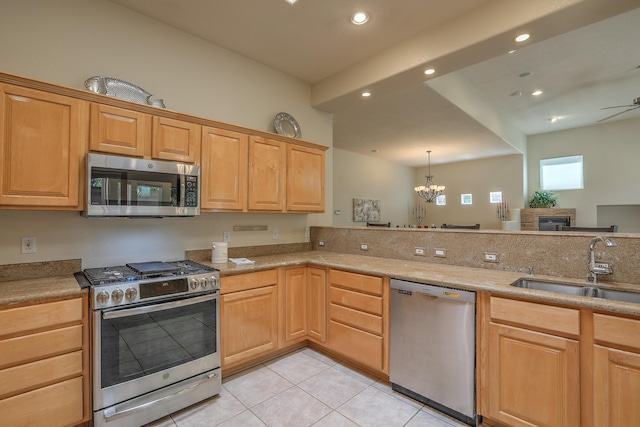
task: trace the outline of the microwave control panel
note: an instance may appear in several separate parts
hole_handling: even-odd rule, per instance
[[[198,177],[193,175],[186,175],[185,186],[185,207],[198,207]]]

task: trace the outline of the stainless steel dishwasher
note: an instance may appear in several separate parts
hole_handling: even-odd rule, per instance
[[[476,426],[477,421],[475,399],[475,308],[476,294],[472,292],[400,280],[391,279],[390,381],[394,390],[413,398],[470,425]]]

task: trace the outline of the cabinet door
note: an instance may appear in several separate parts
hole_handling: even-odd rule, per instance
[[[201,163],[201,209],[240,211],[247,210],[247,172],[248,138],[246,134],[209,127],[203,127],[202,134]]]
[[[147,114],[116,107],[93,103],[91,107],[90,136],[90,150],[119,155],[138,157],[144,157],[145,149],[151,145],[151,131],[152,127],[151,116]]]
[[[230,293],[221,296],[221,334],[222,368],[242,363],[253,358],[277,349],[278,345],[278,302],[276,286],[267,286],[260,288]]]
[[[577,341],[522,329],[491,323],[489,327],[489,412],[488,417],[511,426],[563,426],[570,427],[580,425],[579,408],[579,345]]]
[[[327,291],[326,272],[324,269],[308,267],[307,272],[307,333],[309,337],[322,343],[326,343],[327,315]]]
[[[200,125],[193,123],[162,117],[153,117],[152,157],[156,159],[189,163],[197,163],[201,137]]]
[[[640,419],[640,406],[637,401],[640,394],[640,354],[622,351],[596,345],[594,349],[594,426],[620,427],[636,425]]]
[[[248,163],[248,210],[283,211],[285,207],[286,150],[285,144],[281,142],[253,136],[249,138]]]
[[[88,141],[88,102],[68,97],[10,85],[0,84],[0,171],[0,205],[81,209],[81,176],[83,172],[84,156],[87,150]]]
[[[325,208],[325,155],[324,151],[300,146],[290,145],[287,148],[287,180],[286,207],[287,211],[316,212],[323,212]]]
[[[290,341],[297,338],[301,338],[307,335],[307,305],[308,299],[306,266],[299,268],[285,270],[285,341]]]

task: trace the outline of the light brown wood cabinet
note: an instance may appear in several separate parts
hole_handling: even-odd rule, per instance
[[[22,209],[37,208],[82,210],[83,169],[83,159],[88,147],[88,120],[89,108],[87,102],[69,97],[13,85],[0,83],[0,167],[0,205],[20,207]]]
[[[247,177],[248,135],[242,133],[209,127],[202,127],[201,165],[201,208],[209,210],[240,211],[245,211],[247,207]]]
[[[194,123],[162,117],[123,108],[96,103],[91,103],[90,150],[105,153],[136,157],[148,157],[160,160],[194,163],[199,159],[200,141],[200,125]]]
[[[284,270],[284,311],[285,315],[284,324],[285,333],[284,342],[288,342],[303,339],[311,339],[318,343],[326,342],[327,297],[326,270],[322,268],[312,267],[297,267]]]
[[[221,343],[222,369],[236,366],[278,349],[278,278],[277,269],[260,272],[221,277]]]
[[[325,208],[325,155],[324,151],[318,149],[301,146],[289,145],[287,148],[287,178],[286,207],[287,211],[298,212],[324,212]]]
[[[640,405],[637,400],[640,395],[640,320],[619,317],[603,314],[594,314],[594,381],[593,392],[594,426],[621,427],[639,424],[640,416]]]
[[[285,185],[287,166],[287,148],[285,143],[260,137],[251,136],[249,140],[248,159],[248,210],[261,211],[283,211],[285,207]]]
[[[91,415],[88,342],[87,312],[88,308],[87,296],[76,298],[0,310],[0,410],[3,424],[14,426],[43,425],[76,425],[90,420]]]
[[[202,146],[201,150],[202,178],[201,205],[202,209],[216,211],[293,212],[324,212],[324,150],[296,146],[272,139],[227,130],[204,126],[202,130]]]
[[[307,267],[307,333],[310,339],[321,344],[326,342],[327,330],[327,276],[325,268]]]
[[[353,360],[378,371],[388,373],[388,302],[389,298],[388,284],[380,277],[366,275],[330,269],[329,274],[329,286],[328,331],[327,344],[330,349],[348,357]]]
[[[510,426],[580,426],[580,356],[578,339],[580,334],[580,310],[494,297],[490,298],[490,318],[488,344],[488,385],[486,389],[485,416]]]

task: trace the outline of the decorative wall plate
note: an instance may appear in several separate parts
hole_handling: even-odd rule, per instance
[[[294,138],[301,138],[301,129],[299,125],[295,119],[289,114],[284,112],[281,112],[276,115],[274,122],[274,125],[276,133],[286,136]]]

